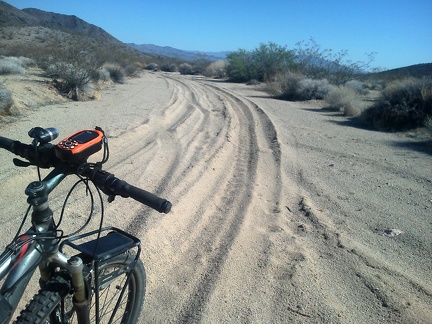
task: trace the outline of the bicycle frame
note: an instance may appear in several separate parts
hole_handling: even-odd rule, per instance
[[[4,280],[0,292],[0,324],[9,322],[19,303],[37,267],[40,271],[40,285],[44,292],[40,292],[36,298],[44,300],[44,293],[48,291],[55,301],[43,305],[36,299],[30,302],[31,310],[27,307],[20,315],[21,320],[27,315],[44,317],[53,316],[55,321],[69,321],[71,313],[75,314],[79,324],[90,322],[90,300],[95,306],[93,315],[97,324],[100,320],[99,301],[99,293],[121,277],[123,289],[116,287],[117,301],[110,299],[115,307],[109,308],[110,322],[114,319],[132,276],[140,278],[138,288],[135,279],[132,286],[133,294],[142,302],[144,297],[145,281],[145,270],[139,259],[141,248],[139,239],[119,229],[112,227],[102,228],[103,208],[102,209],[101,224],[97,230],[79,235],[90,220],[74,233],[74,237],[64,236],[62,231],[58,228],[61,222],[62,215],[57,225],[53,218],[53,213],[48,204],[48,196],[61,181],[69,175],[76,174],[85,182],[88,189],[87,181],[91,181],[98,191],[103,206],[101,191],[108,196],[108,202],[112,202],[115,196],[131,198],[148,206],[161,213],[168,213],[173,205],[169,201],[137,187],[133,186],[102,169],[102,165],[109,157],[107,139],[103,136],[104,156],[101,162],[89,163],[81,155],[78,161],[59,158],[55,146],[49,143],[59,133],[54,129],[44,129],[38,127],[31,129],[28,135],[34,139],[31,145],[23,144],[0,136],[0,148],[5,149],[29,161],[14,160],[14,165],[22,167],[37,165],[40,180],[39,168],[54,168],[43,180],[30,182],[25,191],[30,206],[26,215],[32,210],[31,217],[32,226],[22,236],[22,224],[14,239],[0,256],[0,280]],[[127,309],[126,318],[136,320],[142,305],[136,307],[128,302],[134,310]],[[73,308],[65,307],[64,299],[73,293]],[[74,250],[70,257],[62,252],[65,244]],[[43,312],[42,316],[32,311],[37,304]],[[89,150],[85,154],[92,155],[95,150]],[[101,236],[102,231],[109,231],[105,236]],[[89,218],[93,210],[93,197],[91,196],[92,209]]]
[[[13,241],[0,257],[0,281],[7,275],[7,277],[0,290],[0,322],[5,323],[9,321],[19,302],[30,279],[38,266],[40,270],[42,283],[48,281],[50,274],[48,265],[53,264],[68,271],[71,275],[74,294],[74,305],[79,323],[89,323],[88,303],[84,281],[82,260],[76,256],[68,257],[60,251],[65,243],[80,251],[80,247],[71,241],[112,228],[104,228],[84,234],[60,243],[59,239],[55,237],[32,241],[26,243],[18,249],[13,248]],[[39,201],[48,200],[48,195],[67,175],[63,170],[55,169],[41,182],[31,182],[26,191],[29,196],[29,202],[33,206],[32,221],[33,225],[26,233],[24,238],[34,236],[41,233],[49,233],[53,226],[53,215],[46,201],[39,205]],[[132,238],[118,229],[126,239],[120,240],[120,246],[116,246],[117,251],[123,251],[138,246],[136,261],[139,257],[140,251],[139,240]],[[99,279],[96,275],[96,318],[98,318],[99,308],[98,294],[99,286]],[[96,274],[98,272],[98,261],[107,255],[103,254],[94,256]],[[123,288],[119,301],[124,293],[127,281]],[[37,190],[30,189],[29,187],[38,187]],[[118,302],[114,311],[120,306]]]
[[[57,264],[71,273],[77,273],[76,266],[69,265],[67,256],[58,251],[59,241],[56,237],[45,237],[45,239],[29,241],[17,249],[13,241],[0,256],[0,281],[7,277],[0,290],[0,296],[2,307],[0,315],[0,320],[2,323],[8,320],[16,308],[32,275],[38,266],[48,262]],[[37,181],[30,183],[26,190],[26,194],[29,196],[28,201],[33,208],[32,217],[32,222],[33,226],[27,231],[24,237],[32,238],[38,234],[49,233],[53,226],[53,214],[48,205],[48,195],[68,174],[65,169],[59,167],[51,171],[41,182]],[[82,271],[82,267],[77,270]]]

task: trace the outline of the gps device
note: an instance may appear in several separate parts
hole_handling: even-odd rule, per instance
[[[95,130],[83,130],[76,133],[66,138],[61,141],[55,146],[55,150],[56,156],[60,159],[65,162],[72,163],[72,164],[86,161],[89,156],[95,153],[101,149],[104,137],[104,132],[100,129],[96,128]]]

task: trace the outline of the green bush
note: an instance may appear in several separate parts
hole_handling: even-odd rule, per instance
[[[385,131],[402,131],[424,126],[428,116],[432,116],[432,79],[424,79],[406,78],[408,79],[398,80],[390,83],[382,92],[381,98],[372,106],[366,110],[362,115],[363,119],[374,128]]]
[[[329,108],[333,108],[338,110],[349,116],[356,116],[360,114],[363,108],[363,103],[359,95],[353,90],[347,87],[343,86],[338,86],[340,87],[335,87],[331,90],[330,90],[328,94],[325,98],[325,102],[329,105]]]
[[[14,103],[11,93],[1,84],[0,85],[0,114],[3,115],[9,114],[10,110]]]
[[[283,47],[271,42],[267,44],[261,44],[259,47],[252,51],[247,51],[243,49],[240,49],[227,55],[228,67],[227,65],[226,73],[230,80],[236,82],[246,82],[252,79],[255,79],[259,81],[270,81],[279,75],[288,71],[294,64],[294,56],[293,51],[290,51]]]

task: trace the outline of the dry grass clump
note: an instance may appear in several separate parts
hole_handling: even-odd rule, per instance
[[[363,103],[360,96],[353,89],[343,86],[334,87],[328,94],[325,98],[325,102],[332,108],[339,110],[348,116],[356,116],[360,114],[363,108]]]
[[[407,79],[397,80],[389,83],[383,91],[379,100],[362,114],[364,119],[367,123],[380,130],[387,131],[402,131],[424,126],[428,117],[432,115],[432,79],[425,79],[405,78]]]
[[[125,73],[124,69],[118,64],[112,63],[107,63],[103,65],[103,69],[105,69],[109,74],[110,78],[113,82],[120,83],[120,84],[124,83]]]

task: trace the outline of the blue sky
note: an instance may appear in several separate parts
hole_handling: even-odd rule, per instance
[[[6,2],[20,9],[31,7],[53,12],[76,16],[105,30],[123,42],[141,44],[149,43],[164,46],[169,46],[185,50],[214,51],[222,51],[242,49],[251,50],[262,44],[271,41],[292,49],[298,41],[307,40],[312,37],[324,49],[331,49],[335,51],[347,50],[349,59],[353,61],[366,61],[367,57],[364,53],[377,52],[372,67],[379,67],[389,69],[421,63],[432,63],[432,0],[295,0],[218,0],[76,0],[72,1],[58,0],[7,0]]]

